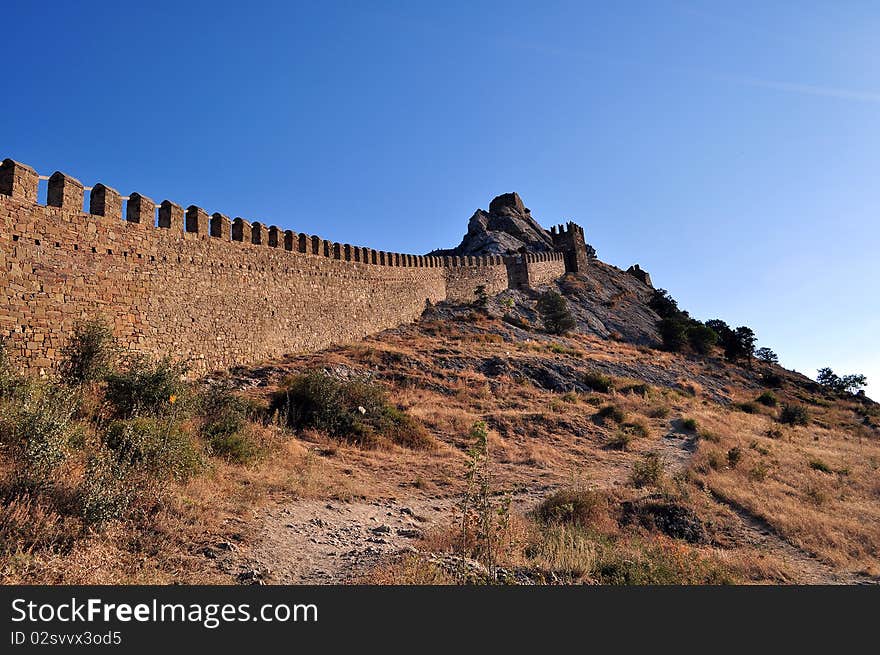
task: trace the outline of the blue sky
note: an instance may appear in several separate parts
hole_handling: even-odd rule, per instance
[[[878,253],[880,245],[880,8],[874,2],[517,2],[185,3],[9,2],[0,8],[5,60],[0,105],[0,157],[12,156],[46,174],[60,169],[90,184],[101,181],[127,194],[132,191],[380,249],[417,252],[458,244],[471,213],[499,193],[516,190],[545,226],[570,218],[582,224],[601,258],[622,268],[637,261],[694,316],[750,325],[787,365],[813,376],[820,365],[870,376],[873,396],[880,396]]]

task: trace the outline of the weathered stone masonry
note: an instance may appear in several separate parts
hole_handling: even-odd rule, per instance
[[[7,347],[32,369],[50,370],[57,362],[64,343],[77,321],[100,316],[111,323],[121,342],[134,350],[189,359],[196,374],[352,341],[417,318],[428,301],[471,301],[479,284],[493,294],[510,287],[543,285],[561,276],[567,270],[564,252],[478,257],[429,257],[387,252],[338,243],[216,213],[211,215],[195,205],[185,209],[167,200],[158,205],[136,192],[126,198],[102,183],[88,189],[72,177],[57,172],[48,179],[47,205],[37,204],[38,174],[31,168],[7,159],[0,166],[0,336],[7,338]],[[89,213],[82,213],[84,193],[89,192]]]

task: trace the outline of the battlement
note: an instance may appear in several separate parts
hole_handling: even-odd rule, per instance
[[[392,252],[338,242],[249,219],[167,200],[158,202],[136,191],[125,195],[103,182],[88,186],[62,171],[44,177],[28,166],[7,158],[0,165],[0,286],[4,308],[0,310],[0,336],[27,367],[41,371],[53,368],[76,322],[98,316],[111,323],[118,338],[130,349],[155,355],[169,355],[189,361],[194,374],[357,340],[364,336],[418,318],[429,301],[473,302],[477,287],[494,294],[509,288],[531,288],[552,282],[567,271],[573,235],[583,233],[576,225],[560,226],[553,239],[564,246],[553,252],[457,257],[427,256]],[[45,204],[37,199],[45,181]]]

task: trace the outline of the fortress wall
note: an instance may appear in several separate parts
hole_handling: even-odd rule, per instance
[[[565,260],[563,254],[559,252],[551,252],[525,255],[526,262],[527,284],[532,288],[548,284],[554,281],[565,274],[566,270]]]
[[[468,303],[475,301],[475,292],[478,286],[485,286],[488,295],[494,295],[510,287],[507,268],[500,256],[483,256],[481,257],[448,257],[443,259],[448,260],[445,267],[447,300],[454,302]]]
[[[348,342],[420,317],[427,299],[435,303],[447,297],[443,267],[376,265],[302,253],[251,243],[227,242],[198,233],[185,233],[54,207],[45,207],[0,195],[0,336],[8,336],[8,347],[34,370],[49,369],[60,359],[60,351],[77,320],[101,316],[111,323],[122,344],[142,352],[190,359],[194,374]]]
[[[58,171],[48,178],[47,205],[37,203],[39,177],[33,169],[8,159],[0,164],[0,331],[12,355],[34,370],[49,370],[61,359],[61,351],[77,321],[101,317],[110,323],[123,346],[152,355],[188,359],[195,374],[359,340],[365,336],[419,318],[428,301],[472,302],[476,288],[482,284],[490,295],[511,288],[547,284],[566,272],[563,252],[518,256],[434,257],[394,253],[338,243],[219,213],[210,214],[196,205],[185,209],[167,200],[159,204],[135,192],[126,197],[104,184],[86,188],[77,180]]]

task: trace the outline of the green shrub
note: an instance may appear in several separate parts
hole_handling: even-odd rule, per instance
[[[601,521],[608,516],[611,505],[607,494],[598,490],[580,490],[564,489],[556,492],[544,500],[535,511],[536,517],[545,524],[558,523],[572,524],[581,527],[590,527]]]
[[[607,393],[614,388],[614,382],[612,378],[599,372],[587,372],[584,377],[584,382],[591,390],[596,392]]]
[[[5,402],[5,407],[0,407],[0,446],[9,452],[15,465],[14,475],[18,484],[29,487],[45,486],[52,483],[51,474],[66,458],[69,450],[69,438],[73,430],[76,404],[73,392],[63,387],[31,382],[18,387],[14,397]]]
[[[251,438],[251,421],[259,411],[255,405],[242,397],[229,392],[214,389],[210,391],[203,397],[201,406],[203,418],[200,434],[209,447],[210,454],[238,464],[248,463],[258,455],[258,448]]]
[[[187,370],[185,363],[176,363],[167,357],[154,362],[143,356],[136,355],[129,358],[123,370],[111,372],[107,375],[105,396],[113,408],[116,417],[126,418],[143,413],[168,413],[178,399],[182,399],[188,387],[182,379]]]
[[[143,472],[158,480],[173,479],[180,481],[186,480],[202,466],[201,457],[190,436],[176,423],[171,420],[153,417],[136,417],[131,419],[114,421],[109,427],[103,439],[105,444],[120,465],[133,468]]]
[[[682,428],[686,431],[695,433],[698,429],[698,425],[696,420],[692,418],[686,418],[681,420],[681,424]]]
[[[60,377],[65,383],[77,385],[102,379],[111,372],[119,351],[111,326],[99,319],[77,323],[70,338],[61,351],[62,358],[59,368]]]
[[[9,357],[5,338],[0,337],[0,400],[6,397],[13,395],[18,388],[23,384],[24,380],[15,371]]]
[[[756,398],[756,402],[757,402],[768,407],[773,407],[777,406],[778,402],[776,397],[773,393],[769,391],[765,391]]]
[[[728,465],[732,468],[736,468],[737,464],[741,461],[742,457],[742,452],[741,448],[737,446],[732,448],[728,450],[727,455]]]
[[[89,525],[100,525],[109,521],[121,518],[126,514],[139,494],[143,494],[145,490],[136,481],[129,466],[104,452],[90,457],[79,489],[80,511],[84,522]]]
[[[824,473],[833,473],[833,469],[825,463],[818,459],[811,459],[809,462],[809,467],[814,470],[817,470]]]
[[[604,423],[611,422],[619,424],[625,420],[625,413],[616,406],[612,404],[602,406],[595,415],[595,416]]]
[[[681,350],[687,342],[687,335],[688,325],[687,321],[677,317],[666,317],[657,322],[657,326],[664,348],[670,351],[677,352]]]
[[[652,418],[660,419],[664,419],[668,417],[670,413],[670,408],[664,405],[660,405],[655,407],[654,407],[649,411],[648,416]]]
[[[694,321],[686,330],[686,337],[689,344],[693,350],[699,354],[704,355],[709,354],[719,338],[715,331],[701,323]]]
[[[644,456],[642,460],[634,463],[631,473],[630,480],[631,484],[638,489],[647,486],[657,486],[664,476],[665,468],[665,464],[661,456],[656,453],[649,453]]]
[[[761,373],[760,381],[762,385],[771,388],[779,388],[783,386],[784,381],[782,377],[768,368]]]
[[[363,380],[339,380],[325,373],[317,371],[291,377],[272,398],[270,411],[277,411],[287,425],[292,429],[314,428],[333,436],[369,447],[377,445],[382,437],[400,445],[412,448],[426,448],[433,445],[432,439],[420,423],[399,409],[390,404],[383,389],[374,383]]]
[[[576,324],[574,318],[568,309],[567,300],[557,292],[550,290],[541,295],[537,303],[537,309],[541,316],[546,331],[552,334],[562,335],[568,332],[574,328]]]
[[[808,409],[802,405],[788,404],[784,404],[781,410],[779,420],[783,423],[793,425],[798,425],[805,426],[809,424],[810,419]]]

